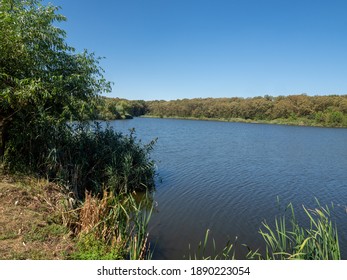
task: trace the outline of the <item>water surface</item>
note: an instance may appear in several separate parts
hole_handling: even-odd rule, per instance
[[[347,216],[346,211],[347,199],[347,129],[304,127],[273,125],[166,119],[136,118],[132,120],[116,121],[111,123],[117,130],[126,132],[131,128],[136,128],[137,136],[145,143],[157,137],[158,141],[152,156],[156,161],[161,182],[157,183],[155,198],[157,206],[150,225],[151,241],[156,243],[154,258],[161,259],[181,259],[188,254],[188,244],[195,245],[204,237],[206,229],[210,229],[218,247],[224,245],[227,240],[238,238],[238,244],[246,243],[256,250],[262,243],[258,232],[262,221],[272,222],[280,212],[277,203],[278,196],[283,207],[289,202],[293,203],[300,221],[304,222],[305,217],[301,206],[315,207],[315,197],[323,204],[335,204],[333,216],[338,228],[343,258],[347,259]]]

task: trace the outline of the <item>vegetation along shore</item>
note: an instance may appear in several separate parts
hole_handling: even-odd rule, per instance
[[[242,98],[235,97],[229,98],[205,98],[185,99],[166,101],[162,100],[148,101],[139,100],[131,101],[122,99],[110,98],[105,98],[105,106],[100,109],[98,114],[101,119],[117,119],[119,116],[127,114],[134,116],[204,120],[211,120],[235,122],[281,124],[328,127],[347,127],[347,95],[310,96],[303,94],[298,95],[280,96],[275,97],[266,95],[264,97]]]
[[[136,202],[133,196],[136,191],[150,191],[154,186],[155,165],[149,156],[155,142],[144,145],[137,140],[135,134],[125,135],[91,122],[98,107],[102,105],[101,93],[110,91],[111,85],[103,76],[103,70],[99,65],[99,58],[87,51],[79,53],[65,41],[66,35],[65,31],[56,27],[54,23],[65,21],[65,17],[57,13],[59,9],[52,5],[41,5],[40,1],[2,0],[0,7],[0,129],[1,190],[2,205],[1,230],[2,251],[0,258],[67,258],[90,259],[106,258],[123,259],[141,259],[147,257],[146,215],[140,203]],[[37,252],[35,243],[49,246],[58,246],[55,255]],[[64,250],[65,244],[73,250]],[[16,181],[10,184],[5,179]],[[12,179],[17,177],[30,179]]]

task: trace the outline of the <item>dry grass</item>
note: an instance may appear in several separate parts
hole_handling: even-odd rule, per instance
[[[83,206],[80,210],[80,217],[79,230],[78,230],[80,234],[87,234],[97,227],[108,214],[109,208],[107,197],[108,197],[106,192],[104,192],[104,197],[101,199],[97,199],[99,198],[93,196],[89,193],[86,194],[85,199]],[[102,235],[98,237],[103,237]]]
[[[151,209],[148,213],[144,208],[145,198],[137,203],[132,194],[123,194],[115,195],[111,192],[104,191],[102,197],[94,196],[90,193],[86,193],[84,202],[81,208],[76,209],[78,220],[75,227],[77,239],[77,249],[71,257],[75,259],[145,259],[150,257],[148,238],[147,227],[151,213]]]
[[[30,178],[26,178],[14,179],[0,175],[0,259],[63,259],[73,250],[73,244],[69,230],[64,224],[61,214],[72,200],[65,194],[61,188],[44,180],[38,180]]]

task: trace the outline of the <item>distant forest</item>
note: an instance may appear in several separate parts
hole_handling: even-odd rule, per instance
[[[152,101],[145,101],[141,100],[133,101],[115,98],[104,98],[104,105],[100,106],[100,117],[104,119],[111,119],[145,115],[150,116],[174,118],[215,119],[229,121],[236,121],[281,123],[303,125],[328,126],[335,127],[347,127],[347,95],[313,96],[302,95],[279,96],[275,97],[267,95],[263,97],[243,98],[236,97],[232,98],[206,98],[184,99],[169,101],[160,100]]]

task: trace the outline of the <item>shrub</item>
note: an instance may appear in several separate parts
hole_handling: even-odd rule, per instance
[[[146,145],[137,140],[133,130],[129,135],[124,135],[115,131],[108,126],[103,128],[100,123],[89,124],[81,123],[62,124],[58,125],[48,119],[41,118],[39,123],[29,123],[26,128],[22,128],[20,123],[12,129],[11,133],[18,133],[23,130],[26,134],[21,137],[11,138],[5,156],[5,166],[12,171],[30,172],[46,176],[50,179],[64,184],[79,197],[83,197],[86,190],[95,194],[100,193],[106,187],[116,193],[150,189],[154,187],[155,164],[149,157],[155,141],[153,141]]]

